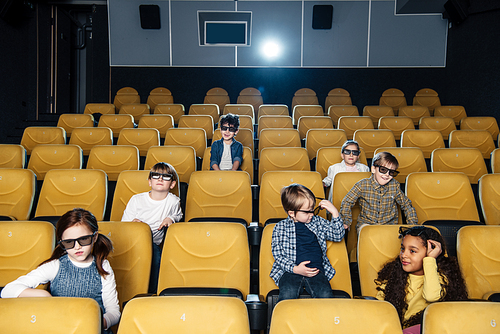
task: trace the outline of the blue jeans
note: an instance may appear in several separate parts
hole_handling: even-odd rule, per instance
[[[297,299],[304,288],[310,294],[312,298],[333,298],[333,293],[329,281],[321,270],[318,274],[312,277],[307,277],[297,274],[285,272],[279,281],[279,296],[278,301],[289,299]]]
[[[148,292],[151,293],[155,294],[157,293],[158,281],[160,266],[162,249],[159,245],[156,245],[153,241],[152,246],[152,257],[151,268],[149,285]]]

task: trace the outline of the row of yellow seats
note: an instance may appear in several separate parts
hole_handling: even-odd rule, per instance
[[[245,299],[249,292],[249,262],[248,247],[245,228],[241,224],[219,223],[179,223],[172,226],[167,233],[160,272],[159,291],[171,287],[207,287],[230,288],[239,290]],[[115,251],[109,259],[115,272],[120,303],[126,301],[147,288],[149,264],[151,254],[149,226],[141,223],[115,222],[101,222],[101,232],[109,236],[114,243]],[[500,282],[499,276],[494,274],[491,258],[498,258],[498,250],[494,245],[494,240],[500,236],[500,228],[491,226],[468,226],[461,229],[458,234],[459,244],[458,258],[469,290],[470,297],[474,299],[487,298],[492,291],[498,291]],[[396,236],[399,226],[367,226],[361,230],[358,250],[360,271],[361,293],[365,296],[372,296],[376,294],[374,276],[387,260],[396,256],[399,251],[399,241]],[[45,247],[49,251],[44,253],[38,248],[35,255],[41,257],[50,252],[54,244],[54,229],[51,224],[39,222],[1,222],[0,226],[5,240],[1,245],[6,249],[5,254],[16,254],[12,257],[6,256],[3,261],[10,261],[14,260],[18,263],[26,263],[20,257],[30,258],[30,267],[14,273],[6,271],[4,277],[8,280],[30,270],[38,264],[33,262],[32,255],[25,252],[14,252],[21,247],[33,248],[33,242],[26,238],[31,234],[39,239],[38,247],[43,236],[47,233],[49,241]],[[337,274],[331,282],[332,288],[345,291],[352,295],[348,262],[344,243],[329,243],[328,255],[337,270]],[[264,299],[272,290],[277,288],[268,274],[272,265],[271,244],[270,240],[273,226],[269,225],[264,230],[260,258],[260,300]],[[488,278],[488,284],[478,279],[478,276]],[[206,256],[198,257],[200,248]],[[46,233],[42,232],[41,228],[47,228]],[[380,301],[373,305],[383,305]],[[385,306],[373,306],[377,309]],[[35,235],[33,231],[41,232]]]

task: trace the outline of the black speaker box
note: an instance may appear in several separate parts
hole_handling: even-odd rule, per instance
[[[448,18],[451,23],[458,25],[464,21],[467,17],[467,12],[463,5],[457,0],[449,0],[444,4],[445,12],[445,18]]]
[[[160,10],[158,5],[140,5],[139,8],[140,12],[140,16],[141,26],[144,29],[159,29],[161,28],[160,17]]]
[[[314,5],[313,10],[312,29],[332,29],[333,9],[333,5]]]

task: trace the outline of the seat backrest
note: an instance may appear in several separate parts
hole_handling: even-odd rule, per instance
[[[157,146],[149,148],[146,158],[144,169],[148,171],[158,162],[166,162],[172,165],[175,169],[179,177],[180,182],[188,183],[192,172],[196,171],[196,153],[193,147],[187,146],[169,146]]]
[[[259,139],[259,153],[263,149],[267,147],[301,147],[301,144],[299,132],[295,129],[263,129],[260,134]]]
[[[354,140],[358,142],[359,146],[363,148],[367,158],[371,159],[374,155],[375,150],[380,147],[396,147],[396,143],[394,135],[391,130],[386,130],[382,129],[378,130],[361,129],[354,132]]]
[[[116,184],[111,210],[110,221],[119,221],[122,219],[123,213],[129,200],[133,195],[152,190],[149,184],[148,179],[150,171],[148,170],[130,170],[128,171],[124,171],[119,174]],[[174,195],[179,196],[179,186],[177,182],[175,186],[171,191]]]
[[[119,112],[119,111],[123,105],[132,104],[139,104],[140,102],[140,96],[136,94],[119,94],[117,93],[114,98],[113,103],[115,107],[115,110]]]
[[[96,113],[103,114],[115,114],[115,106],[114,104],[96,103],[89,103],[85,105],[84,114],[92,114]]]
[[[27,168],[31,170],[36,174],[37,180],[44,180],[45,175],[49,170],[56,169],[81,169],[82,167],[83,156],[81,148],[77,145],[71,144],[66,145],[62,144],[48,144],[46,145],[37,145],[33,150]]]
[[[128,303],[122,315],[118,334],[150,334],[162,332],[185,334],[200,332],[217,333],[250,334],[249,320],[245,303],[239,299],[216,296],[169,296],[153,298],[149,297],[135,298]],[[162,310],[160,317],[152,310]]]
[[[495,226],[465,226],[460,229],[457,235],[457,255],[460,267],[471,299],[486,299],[485,295],[491,292],[498,292],[500,289],[500,275],[498,272],[498,260],[500,257],[500,251],[496,245],[500,237],[500,226]]]
[[[492,152],[496,147],[494,141],[490,134],[487,130],[455,130],[450,133],[449,142],[449,147],[452,148],[466,147],[467,148],[478,148],[481,152],[484,159],[489,159]]]
[[[216,104],[192,104],[189,109],[188,115],[207,115],[211,116],[214,123],[218,122],[220,115],[219,106]]]
[[[222,171],[198,171],[191,174],[186,201],[186,205],[185,220],[188,221],[194,218],[207,217],[220,217],[237,218],[245,220],[249,225],[252,220],[252,205],[251,182],[249,174],[243,171],[236,171],[232,172]]]
[[[406,183],[406,178],[410,173],[417,172],[428,172],[427,167],[425,159],[423,153],[421,149],[416,147],[381,147],[376,149],[374,153],[375,154],[386,151],[394,155],[397,159],[399,164],[398,171],[400,172],[395,178],[398,182],[402,184]]]
[[[124,114],[119,114],[115,115],[102,115],[99,120],[98,127],[106,127],[111,129],[115,138],[119,136],[120,131],[125,128],[134,128],[134,119],[132,115]]]
[[[251,104],[256,112],[259,108],[263,103],[263,99],[261,95],[261,93],[258,89],[251,87],[250,87],[243,89],[239,94],[239,95],[237,99],[237,104]]]
[[[307,131],[306,140],[306,145],[307,152],[309,156],[309,161],[315,158],[319,150],[325,147],[340,147],[346,142],[347,138],[344,130],[340,129],[312,129]]]
[[[289,114],[288,106],[286,105],[276,105],[264,104],[259,107],[258,112],[257,119],[260,119],[261,116],[263,116],[270,115],[268,116],[274,115],[272,116],[283,115],[288,116]]]
[[[407,102],[403,92],[401,90],[393,88],[392,88],[385,90],[379,100],[379,105],[386,105],[392,107],[395,114],[397,114],[398,111],[400,107],[408,105],[407,104]]]
[[[346,132],[347,139],[353,139],[354,133],[356,130],[363,129],[374,129],[373,122],[371,118],[367,116],[341,116],[338,120],[338,124],[337,129],[342,129]]]
[[[332,289],[345,291],[352,297],[351,277],[349,267],[349,262],[344,241],[336,242],[327,241],[327,256],[336,272],[336,274],[330,282]],[[272,254],[272,245],[271,247],[273,227],[277,224],[268,224],[263,228],[259,258],[259,294],[264,300],[270,291],[278,288],[270,276],[271,269],[274,262],[274,258]]]
[[[254,174],[253,159],[251,149],[248,147],[244,146],[243,149],[243,161],[240,167],[241,170],[246,172],[249,174],[251,182],[253,183],[254,178]],[[202,164],[202,169],[200,170],[206,171],[210,170],[211,147],[207,147],[204,154]]]
[[[112,221],[108,222],[99,222],[99,227],[100,233],[104,234],[112,241],[114,251],[107,257],[114,272],[119,301],[119,305],[123,305],[123,303],[128,301],[138,294],[144,294],[148,292],[152,253],[152,246],[151,229],[146,223],[138,222],[129,222]]]
[[[318,99],[315,92],[311,89],[307,88],[303,88],[296,91],[293,98],[292,99],[292,106],[291,104],[292,111],[296,105],[319,105]]]
[[[155,115],[145,115],[141,117],[138,124],[138,128],[151,128],[159,130],[160,138],[165,138],[166,131],[170,128],[174,127],[174,121],[172,115],[163,115],[157,114]]]
[[[165,138],[165,145],[190,146],[194,148],[196,153],[196,157],[202,158],[205,150],[207,146],[207,142],[205,130],[200,128],[172,128],[167,130]]]
[[[431,89],[427,88],[423,88],[423,89],[418,90],[413,99],[413,105],[419,105],[428,107],[429,111],[432,113],[436,107],[442,106],[438,95],[437,92]]]
[[[489,117],[466,117],[461,119],[460,126],[460,130],[487,130],[495,141],[499,134],[499,127],[497,121],[495,117],[487,116]]]
[[[174,103],[174,99],[171,93],[167,88],[161,87],[157,87],[151,91],[148,97],[147,102],[151,109],[152,111],[159,104],[172,104]]]
[[[500,310],[500,304],[492,302],[462,301],[458,302],[449,302],[433,303],[428,306],[424,313],[421,329],[423,334],[454,333],[492,333],[496,331],[497,321]]]
[[[365,106],[363,109],[363,116],[367,116],[371,118],[373,122],[374,128],[377,128],[378,124],[380,118],[386,116],[395,116],[393,108],[389,106],[384,106],[368,105],[370,106]]]
[[[58,120],[57,127],[62,127],[66,132],[66,136],[71,136],[73,129],[80,127],[94,127],[94,117],[90,114],[61,114]]]
[[[462,106],[437,106],[434,112],[434,116],[450,117],[454,119],[456,125],[458,126],[460,123],[461,119],[462,119],[468,116],[467,115],[464,107]]]
[[[85,209],[93,213],[97,220],[102,220],[106,206],[107,192],[107,184],[106,173],[101,170],[95,170],[71,169],[69,170],[52,170],[48,171],[41,189],[40,195],[35,214],[35,217],[48,216],[61,216],[68,211],[77,207]]]
[[[270,334],[283,334],[320,332],[324,333],[355,334],[368,333],[381,334],[398,333],[402,331],[401,326],[397,312],[393,305],[388,302],[371,300],[356,299],[352,300],[346,299],[337,299],[333,302],[327,299],[299,299],[297,300],[285,300],[277,304],[272,317],[270,330]],[[360,314],[364,319],[360,322]]]
[[[249,250],[246,227],[238,223],[197,222],[193,223],[186,222],[171,225],[168,229],[163,248],[158,285],[158,291],[173,287],[200,287],[233,288],[239,290],[243,295],[245,300],[250,288],[250,267]]]
[[[445,148],[441,149],[437,149],[432,152],[431,159],[431,164],[432,172],[461,172],[466,174],[469,179],[471,184],[477,184],[480,177],[488,173],[486,165],[481,152],[476,148]]]
[[[338,125],[338,119],[342,116],[359,116],[359,112],[357,106],[351,105],[332,105],[327,109],[328,111],[328,116],[333,119],[332,120],[334,124],[334,125]]]
[[[102,317],[100,308],[98,304],[95,300],[88,298],[67,297],[47,298],[33,298],[16,298],[0,299],[0,313],[3,315],[0,318],[0,325],[3,333],[51,333],[56,334],[73,333],[78,334],[89,333],[101,333],[101,320]]]
[[[357,254],[360,281],[361,291],[361,295],[375,297],[377,294],[376,285],[374,281],[377,277],[378,273],[386,263],[392,260],[398,256],[401,248],[401,240],[398,238],[400,226],[406,226],[410,227],[412,225],[365,225],[360,229],[357,248]]]
[[[500,221],[500,174],[486,174],[479,179],[479,183],[478,190],[480,203],[484,219],[487,225],[498,225]]]
[[[492,151],[491,156],[490,162],[491,168],[492,173],[500,173],[500,149],[496,149]]]
[[[207,91],[207,94],[204,99],[204,104],[217,104],[219,108],[219,110],[224,110],[225,105],[230,104],[230,99],[226,91],[225,95],[221,94],[221,95],[210,94],[210,96]],[[209,92],[213,90],[212,88]]]
[[[419,124],[419,120],[423,117],[426,117],[431,116],[430,113],[429,108],[426,106],[412,105],[414,106],[404,106],[400,107],[398,114],[398,116],[403,116],[410,117],[413,121],[415,126]]]
[[[241,116],[250,116],[252,119],[252,124],[255,124],[255,122],[254,107],[250,104],[226,104],[223,109],[223,115],[229,114],[229,113]]]
[[[420,118],[419,125],[419,129],[431,129],[440,131],[442,135],[444,140],[449,140],[449,134],[456,129],[455,121],[451,117],[433,116],[434,117],[429,116],[425,116]]]
[[[185,109],[183,104],[175,104],[171,103],[173,104],[160,104],[156,106],[153,110],[154,110],[154,114],[167,114],[172,115],[172,116],[174,120],[174,124],[178,124],[180,117],[185,114]]]
[[[246,147],[250,148],[252,152],[252,156],[253,156],[254,148],[254,135],[253,131],[247,128],[243,128],[239,127],[238,133],[235,138],[238,141],[245,147]],[[219,140],[222,138],[220,129],[215,129],[213,137],[212,142],[216,142],[214,141]]]
[[[179,120],[178,128],[200,128],[204,129],[208,140],[212,140],[213,136],[214,128],[214,122],[211,116],[207,115],[182,115]]]
[[[342,162],[341,151],[341,146],[336,147],[323,147],[318,150],[316,156],[316,166],[315,170],[321,174],[322,179],[326,177],[328,173],[328,168],[332,165]],[[359,157],[358,162],[367,165],[366,154],[365,156],[364,149],[360,148],[361,153]]]
[[[324,193],[321,176],[319,173],[310,171],[270,171],[263,174],[260,187],[259,206],[259,225],[263,227],[267,220],[278,218],[286,218],[287,215],[282,206],[280,192],[282,188],[293,183],[298,183],[303,185],[310,189],[318,198],[324,198]],[[325,218],[326,217],[325,210],[321,210],[319,215]],[[320,203],[318,199],[316,203]]]
[[[132,115],[135,123],[136,123],[145,115],[149,115],[150,113],[150,108],[149,104],[128,104],[122,106],[119,111],[119,114],[127,114]]]
[[[153,128],[126,128],[121,130],[117,142],[117,146],[126,145],[131,145],[137,147],[140,156],[146,156],[149,148],[153,146],[160,146],[160,135],[158,130]]]
[[[331,90],[330,91],[325,100],[325,110],[328,110],[329,107],[333,105],[341,105],[343,106],[348,105],[352,105],[352,101],[349,93],[347,90],[340,88],[336,88]]]
[[[290,170],[299,171],[310,171],[310,166],[308,154],[305,148],[299,147],[269,147],[263,149],[260,154],[259,163],[259,180],[258,178],[259,186],[263,173],[270,171]]]
[[[24,221],[0,221],[0,251],[2,255],[0,258],[0,287],[4,287],[6,284],[15,280],[19,277],[27,274],[34,269],[51,256],[55,243],[55,228],[51,223],[39,221]]]
[[[257,136],[258,138],[261,131],[261,130],[269,128],[288,128],[292,129],[293,127],[293,121],[291,117],[287,115],[266,115],[265,116],[261,116],[258,120]]]
[[[294,125],[297,125],[298,123],[299,118],[303,116],[324,116],[324,114],[322,106],[318,105],[305,105],[299,104],[301,105],[296,105],[293,107],[292,116],[293,121]]]
[[[121,87],[116,93],[116,95],[138,95],[138,93],[136,89],[132,87]]]
[[[42,144],[66,144],[66,133],[64,129],[60,127],[26,127],[23,132],[22,138],[20,144],[25,148],[28,155],[31,155],[31,152],[35,146]]]
[[[14,144],[0,144],[0,168],[25,168],[26,164],[26,149],[22,145]]]
[[[423,223],[429,220],[462,220],[479,221],[479,217],[473,192],[468,177],[463,173],[444,172],[426,173],[417,172],[408,175],[405,189],[406,195],[412,202],[417,214],[419,223]]]
[[[70,138],[69,143],[70,144],[78,145],[82,149],[83,155],[88,156],[91,150],[94,146],[101,145],[113,145],[113,134],[110,128],[104,127],[99,128],[91,127],[83,127],[74,129]]]
[[[139,151],[136,146],[128,145],[104,145],[93,147],[90,153],[86,169],[99,169],[104,171],[107,175],[110,181],[116,181],[120,172],[127,170],[139,170]]]
[[[404,130],[412,129],[416,129],[412,119],[408,117],[404,116],[384,116],[379,119],[378,129],[387,129],[392,131],[396,140],[400,140],[401,134]]]
[[[424,158],[429,159],[433,150],[439,148],[445,148],[445,143],[440,131],[436,130],[406,130],[402,132],[400,147],[417,147],[421,149],[424,155]]]
[[[297,128],[301,139],[305,139],[308,131],[312,129],[334,129],[333,123],[330,117],[326,116],[303,116],[299,118],[299,119]]]

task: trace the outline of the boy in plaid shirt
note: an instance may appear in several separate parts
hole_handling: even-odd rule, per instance
[[[273,230],[272,241],[272,251],[275,261],[271,270],[270,276],[279,287],[279,301],[298,298],[300,293],[304,288],[314,298],[333,298],[333,293],[329,283],[335,274],[335,271],[326,255],[326,240],[339,242],[343,239],[345,232],[342,221],[337,210],[333,204],[326,200],[322,200],[314,210],[315,197],[311,190],[304,186],[297,184],[292,184],[283,188],[281,192],[281,202],[289,217],[277,223]],[[316,215],[320,209],[327,209],[332,215],[332,222]]]

